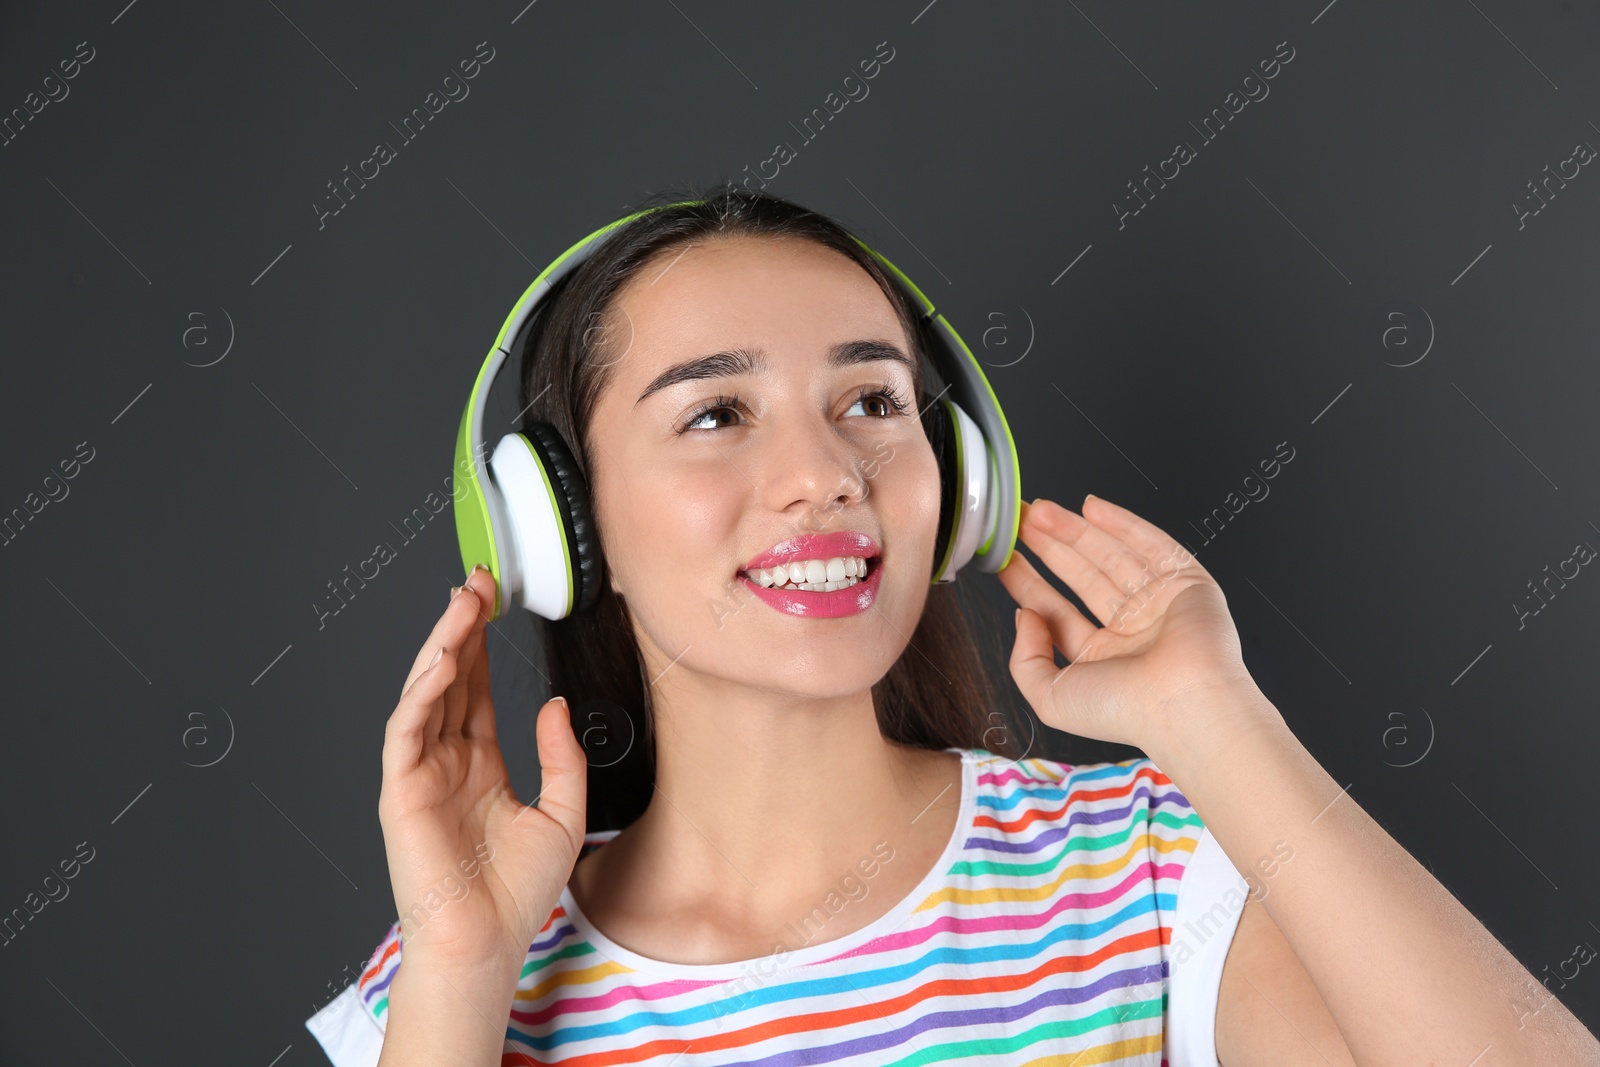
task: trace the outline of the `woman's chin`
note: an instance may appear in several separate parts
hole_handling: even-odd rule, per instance
[[[752,679],[749,683],[749,688],[764,695],[795,701],[835,701],[851,698],[871,689],[878,679],[863,676],[855,680],[838,678],[832,679],[825,685],[819,684],[816,680],[799,677],[791,679]]]

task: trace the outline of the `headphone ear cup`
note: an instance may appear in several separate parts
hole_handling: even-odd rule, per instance
[[[954,582],[956,576],[993,537],[996,520],[996,475],[992,449],[978,424],[955,402],[941,398],[933,407],[938,409],[925,424],[939,460],[941,483],[939,532],[932,583]]]
[[[571,615],[591,610],[598,600],[603,577],[603,561],[593,520],[587,484],[560,433],[549,423],[531,422],[522,432],[533,446],[556,487],[556,502],[572,553],[572,580],[574,589],[574,602]],[[534,561],[525,561],[525,565],[532,566]]]
[[[923,409],[922,416],[923,427],[938,461],[940,488],[940,503],[931,582],[935,584],[953,580],[950,565],[955,540],[956,494],[960,481],[955,429],[952,414],[942,398]]]

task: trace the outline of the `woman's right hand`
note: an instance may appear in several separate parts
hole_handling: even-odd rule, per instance
[[[487,969],[520,968],[528,947],[553,910],[579,856],[585,829],[586,757],[574,734],[565,699],[553,699],[540,709],[535,727],[542,788],[536,807],[523,805],[513,793],[498,741],[490,685],[484,605],[494,603],[495,581],[488,571],[478,567],[455,595],[415,660],[402,695],[386,726],[379,812],[406,960],[422,960],[447,974],[481,974]]]

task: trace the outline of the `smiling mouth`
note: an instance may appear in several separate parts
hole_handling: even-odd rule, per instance
[[[879,558],[855,556],[805,559],[776,564],[768,568],[758,568],[742,571],[739,575],[764,588],[818,592],[831,592],[860,584],[879,566]]]

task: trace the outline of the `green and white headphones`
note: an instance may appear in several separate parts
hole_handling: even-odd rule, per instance
[[[601,551],[584,480],[559,432],[547,422],[532,422],[501,437],[492,454],[485,455],[483,423],[491,386],[558,281],[580,264],[619,227],[658,208],[645,209],[601,228],[572,246],[534,279],[507,316],[482,366],[460,422],[455,447],[455,476],[465,480],[468,492],[451,494],[464,570],[483,563],[497,581],[497,599],[489,619],[499,619],[509,601],[551,621],[588,610],[597,601],[603,579]],[[857,242],[877,259],[918,308],[933,365],[948,385],[924,416],[943,425],[929,431],[931,440],[942,442],[938,455],[941,483],[940,529],[931,583],[949,582],[975,557],[977,570],[992,573],[1003,569],[1014,551],[1020,515],[1020,477],[1015,443],[998,400],[972,352],[928,298],[892,263],[857,238]]]

